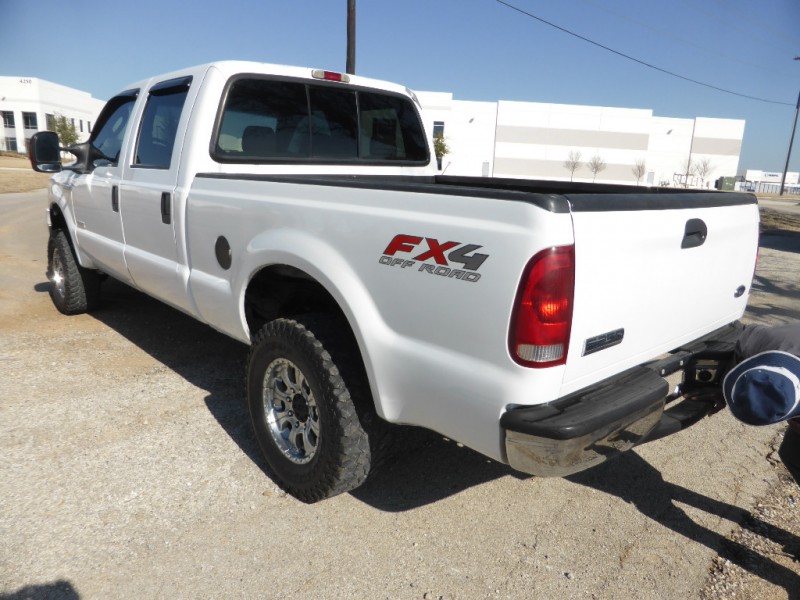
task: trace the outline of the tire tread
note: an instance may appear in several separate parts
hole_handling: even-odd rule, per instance
[[[79,314],[93,310],[99,305],[100,295],[100,277],[97,271],[81,267],[76,260],[71,243],[66,232],[60,229],[56,229],[51,231],[48,243],[48,280],[52,274],[52,258],[55,252],[59,254],[64,270],[64,276],[65,294],[63,298],[58,296],[52,283],[50,289],[50,296],[57,309],[64,314],[69,315]]]
[[[253,340],[248,361],[247,385],[251,415],[255,415],[252,403],[262,400],[250,397],[254,363],[263,346],[276,339],[284,340],[295,345],[314,367],[313,375],[318,381],[323,395],[331,400],[324,415],[333,427],[335,440],[328,440],[325,447],[331,453],[320,458],[319,470],[311,480],[293,481],[279,475],[260,439],[266,458],[283,489],[304,502],[311,503],[355,489],[366,481],[376,461],[376,450],[380,447],[381,427],[376,426],[383,422],[375,415],[360,364],[360,356],[354,355],[339,324],[327,315],[310,314],[290,319],[277,319],[264,325]]]

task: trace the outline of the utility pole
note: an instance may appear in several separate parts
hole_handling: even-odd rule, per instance
[[[781,197],[784,193],[785,182],[789,165],[792,149],[798,118],[798,112],[800,112],[800,92],[798,96],[795,113],[790,139],[785,166],[783,173],[779,194]],[[800,56],[795,56],[794,61],[800,61]]]
[[[347,48],[346,71],[347,74],[355,74],[355,57],[356,35],[356,4],[355,0],[348,0],[347,19]]]
[[[692,155],[696,126],[696,117],[693,122],[693,127],[692,134],[690,142],[689,155],[687,162],[685,177],[684,187],[688,189],[689,181],[689,175],[692,168]]]

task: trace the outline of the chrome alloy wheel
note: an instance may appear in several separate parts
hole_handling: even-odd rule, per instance
[[[51,260],[51,265],[50,280],[58,297],[63,299],[66,295],[64,266],[58,251],[54,251]]]
[[[262,391],[262,398],[267,427],[278,449],[291,461],[297,464],[306,464],[313,458],[318,448],[320,431],[319,426],[319,412],[314,395],[304,374],[293,362],[284,358],[275,359],[267,368],[264,377]]]

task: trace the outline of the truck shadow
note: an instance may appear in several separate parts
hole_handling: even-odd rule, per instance
[[[351,492],[352,496],[364,503],[384,512],[404,512],[434,503],[470,488],[507,476],[525,480],[529,477],[442,436],[434,432],[414,427],[398,427],[395,433],[395,440],[386,464],[361,487]]]
[[[800,600],[800,575],[766,557],[695,522],[678,504],[684,504],[733,522],[782,546],[785,552],[800,560],[800,538],[785,530],[764,522],[745,510],[725,502],[717,500],[664,480],[660,472],[634,452],[628,452],[617,458],[592,469],[567,477],[574,483],[616,496],[625,502],[633,505],[645,516],[696,543],[700,543],[718,554],[721,559],[727,560],[762,579],[786,590],[789,600]]]
[[[800,286],[794,283],[777,284],[768,276],[757,272],[754,277],[752,285],[752,291],[767,297],[771,299],[769,303],[762,301],[749,303],[747,310],[748,314],[765,319],[777,320],[781,322],[793,320],[800,320]],[[791,303],[776,304],[774,298],[789,299]]]
[[[41,584],[25,586],[12,593],[0,593],[0,600],[80,600],[80,596],[72,584],[72,583],[66,580],[60,580],[47,584]]]
[[[759,243],[759,247],[786,252],[800,253],[800,232],[787,230],[769,230],[762,233]]]
[[[208,409],[223,429],[249,458],[266,472],[266,467],[252,432],[244,399],[244,367],[248,350],[247,346],[212,329],[189,316],[109,277],[103,285],[101,306],[89,315],[119,334],[190,383],[206,392],[205,402]]]
[[[109,279],[103,285],[103,299],[100,308],[90,314],[190,383],[206,392],[205,405],[220,426],[250,460],[262,470],[267,477],[273,478],[253,434],[244,395],[244,378],[248,347],[200,323],[194,319],[113,279]],[[507,467],[433,433],[410,427],[397,427],[385,466],[361,488],[352,493],[355,498],[377,509],[390,512],[410,510],[442,499],[469,488],[506,475],[520,476]],[[49,290],[49,283],[35,285],[37,291],[45,293]]]

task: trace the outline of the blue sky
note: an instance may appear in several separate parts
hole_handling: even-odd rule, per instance
[[[683,117],[701,116],[746,119],[740,167],[782,171],[800,85],[800,40],[800,2],[796,0],[673,0],[669,2],[634,0],[505,0],[510,4],[613,49],[669,71],[722,88],[788,105],[755,101],[701,87],[637,64],[552,28],[492,0],[358,0],[357,74],[398,82],[417,90],[454,92],[456,99],[494,101],[498,99],[646,108],[660,116]],[[0,75],[41,78],[90,92],[96,98],[106,99],[132,81],[187,66],[222,59],[239,59],[344,70],[346,53],[346,0],[230,0],[226,2],[161,0],[119,2],[0,0],[3,15],[0,24]],[[790,170],[800,170],[800,139],[796,140]]]

